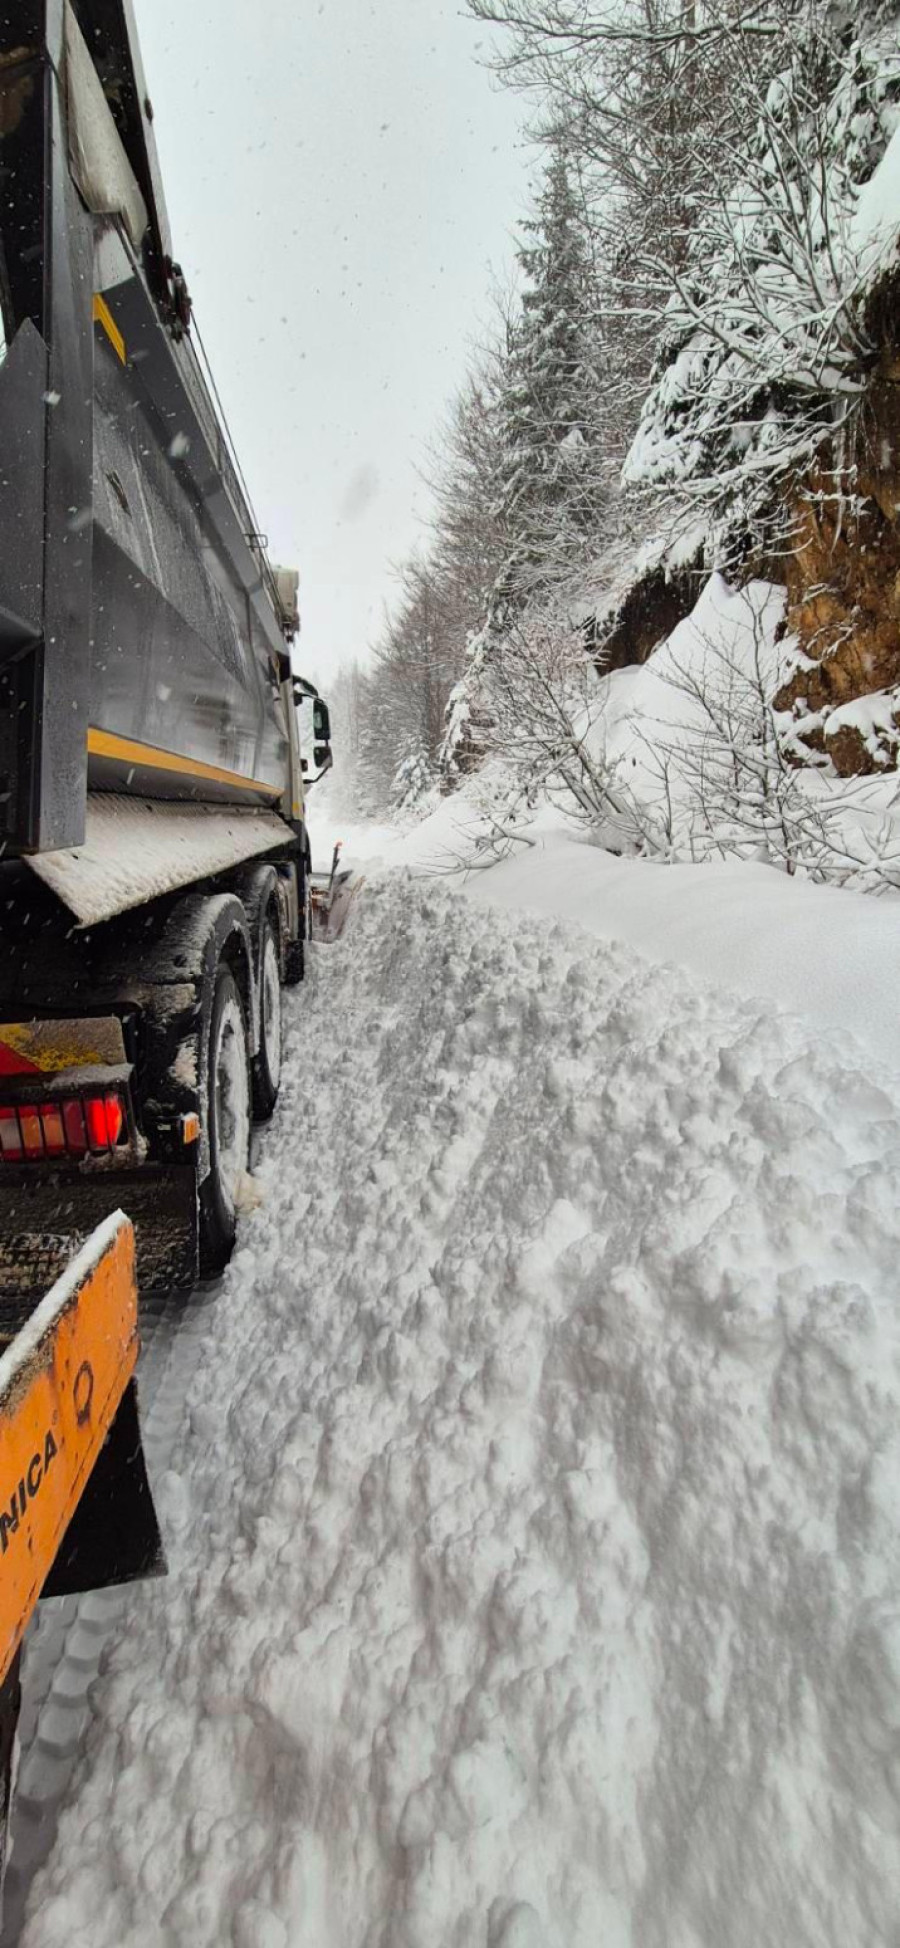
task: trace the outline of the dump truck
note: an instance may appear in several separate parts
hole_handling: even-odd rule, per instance
[[[188,284],[173,254],[148,97],[130,0],[0,0],[0,1028],[0,1295],[43,1294],[95,1226],[121,1207],[133,1221],[141,1286],[187,1286],[228,1259],[242,1197],[253,1121],[271,1116],[280,1084],[282,987],[302,979],[312,904],[304,790],[331,764],[328,708],[291,665],[298,628],[298,575],[273,566],[240,475],[196,333]],[[298,710],[312,712],[311,758],[301,756]]]

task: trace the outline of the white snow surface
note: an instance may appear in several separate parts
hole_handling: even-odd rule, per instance
[[[736,590],[717,572],[707,579],[690,614],[677,625],[644,664],[627,666],[611,673],[605,684],[605,704],[589,734],[619,765],[634,764],[641,776],[641,798],[659,798],[659,779],[648,758],[661,743],[673,748],[688,746],[702,736],[707,721],[700,698],[747,684],[755,675],[770,695],[778,688],[780,670],[794,645],[794,638],[778,641],[777,632],[785,617],[786,591],[759,579]],[[685,677],[698,686],[697,696],[684,692]]]
[[[90,794],[87,801],[85,842],[81,845],[29,857],[27,864],[74,914],[81,926],[94,925],[163,894],[285,845],[289,832],[275,812],[130,798],[117,794]]]
[[[791,879],[769,867],[748,862],[711,862],[701,867],[627,861],[550,832],[537,853],[523,851],[469,884],[469,895],[509,909],[522,909],[568,919],[600,938],[627,941],[662,962],[679,962],[704,982],[727,987],[760,1004],[761,996],[811,1020],[823,1031],[845,1038],[849,1030],[878,1071],[887,1066],[900,1078],[900,1008],[897,1001],[900,964],[900,900],[868,896]]]
[[[900,216],[898,201],[900,194],[900,127],[893,133],[882,158],[868,182],[862,187],[850,225],[849,245],[857,256],[861,280],[864,284],[873,282],[896,262]]]
[[[474,799],[463,792],[443,800],[429,816],[407,829],[347,826],[346,861],[369,874],[379,866],[410,871],[459,886],[470,899],[513,912],[522,911],[569,923],[598,938],[630,945],[663,965],[675,963],[704,985],[728,990],[758,1006],[780,1007],[806,1019],[820,1034],[854,1038],[859,1061],[900,1074],[900,1009],[897,996],[900,961],[900,900],[814,884],[751,861],[711,861],[698,865],[620,859],[588,841],[582,833],[545,808],[507,858],[485,871],[471,871],[473,837],[484,828]]]
[[[94,1699],[96,1720],[54,1855],[33,1893],[24,1947],[487,1948],[886,1948],[900,1937],[900,1312],[900,1083],[876,1079],[845,1040],[652,964],[629,948],[397,873],[372,875],[340,943],[316,951],[313,984],[292,998],[283,1101],[258,1170],[264,1200],[244,1224],[195,1386],[181,1450],[157,1494],[173,1570],[167,1583],[136,1590]]]
[[[891,689],[866,694],[834,708],[824,715],[822,726],[826,739],[835,736],[844,726],[856,729],[862,737],[869,752],[877,760],[882,759],[885,750],[900,745],[900,685]]]

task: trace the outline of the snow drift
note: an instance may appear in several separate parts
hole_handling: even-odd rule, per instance
[[[52,1862],[33,1895],[25,1948],[183,1943],[262,1948],[600,1948],[876,1948],[900,1930],[900,1602],[898,1598],[900,1089],[876,1087],[839,1034],[826,1040],[769,1009],[710,995],[625,949],[396,877],[372,882],[346,939],[317,958],[316,984],[293,1014],[284,1103],[259,1170],[266,1201],[246,1222],[192,1397],[189,1433],[159,1497],[174,1571],[167,1585],[136,1592],[97,1697],[89,1755]]]

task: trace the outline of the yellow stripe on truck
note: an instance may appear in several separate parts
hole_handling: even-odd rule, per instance
[[[93,300],[93,320],[100,325],[123,365],[127,363],[125,341],[104,299],[96,293]]]
[[[144,767],[203,781],[213,782],[265,795],[274,800],[282,797],[282,787],[271,784],[167,750],[145,744],[92,727],[88,730],[87,747],[90,755],[109,759],[135,767]]]

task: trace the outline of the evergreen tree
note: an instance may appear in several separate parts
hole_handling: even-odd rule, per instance
[[[426,475],[435,499],[427,548],[401,565],[397,598],[386,617],[379,642],[374,646],[372,673],[366,689],[361,765],[369,795],[380,805],[417,800],[437,774],[448,700],[464,671],[469,641],[481,625],[510,541],[499,507],[500,464],[498,356],[491,351],[483,354],[448,413]]]
[[[500,409],[503,449],[500,483],[500,511],[514,544],[501,585],[502,596],[525,598],[573,565],[597,523],[607,493],[595,439],[598,417],[597,345],[592,323],[594,300],[592,269],[583,215],[574,195],[564,137],[555,137],[535,219],[526,226],[530,241],[517,253],[525,280],[520,316],[512,331]]]
[[[440,762],[442,781],[451,789],[486,756],[496,733],[499,693],[505,694],[509,647],[528,611],[539,607],[600,547],[616,496],[619,455],[609,433],[599,374],[602,338],[589,233],[582,201],[576,193],[565,133],[549,135],[550,156],[535,215],[525,227],[528,241],[518,252],[524,287],[517,317],[508,325],[495,408],[490,423],[496,495],[492,536],[503,543],[503,555],[477,631],[470,634],[466,671],[450,696]]]

